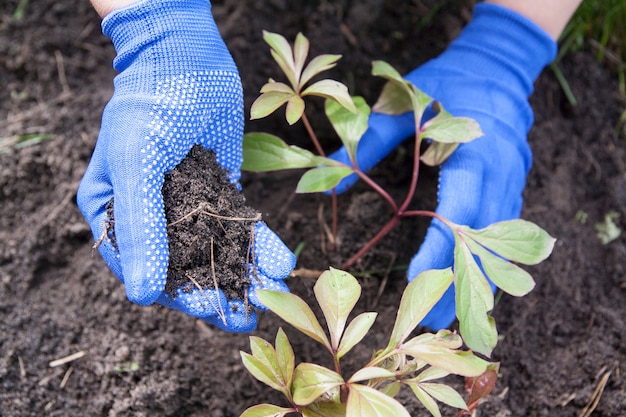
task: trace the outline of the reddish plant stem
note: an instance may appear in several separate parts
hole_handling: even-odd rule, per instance
[[[400,215],[404,212],[409,205],[413,198],[416,190],[419,173],[420,158],[419,151],[421,142],[420,138],[421,130],[420,128],[415,135],[415,147],[411,179],[411,183],[406,197],[399,210]]]
[[[401,217],[395,214],[381,230],[371,239],[354,255],[352,257],[342,264],[342,269],[348,269],[369,250],[397,224]]]
[[[419,174],[419,166],[420,162],[418,150],[421,142],[420,137],[421,131],[418,124],[416,131],[415,140],[415,147],[416,151],[413,164],[410,186],[406,197],[403,202],[399,207],[390,195],[381,187],[359,169],[355,168],[357,175],[384,198],[391,205],[393,212],[393,216],[386,225],[355,254],[349,259],[343,263],[342,268],[346,269],[350,267],[368,251],[390,231],[399,221],[402,217],[421,216],[428,216],[437,218],[447,224],[446,220],[435,212],[422,210],[414,210],[408,211],[406,210],[413,198],[417,187],[417,182]]]
[[[366,174],[363,172],[355,165],[354,170],[361,180],[362,180],[387,201],[390,205],[394,213],[394,215],[399,212],[399,208],[398,208],[397,204],[389,194],[379,185]]]
[[[426,210],[413,210],[411,211],[406,211],[400,214],[394,215],[385,226],[354,255],[352,257],[342,264],[342,268],[346,269],[350,267],[378,242],[381,239],[390,232],[393,227],[399,222],[402,217],[423,216],[436,218],[446,223],[448,223],[445,218],[434,212]]]
[[[331,250],[335,250],[336,246],[336,242],[338,226],[338,210],[337,195],[335,190],[333,189],[331,193],[332,227],[332,238],[330,243],[331,245]],[[310,138],[313,143],[316,150],[319,155],[325,157],[326,155],[314,131],[308,118],[304,112],[302,115],[302,120],[306,130]]]
[[[310,123],[305,113],[303,113],[302,116],[302,120],[306,130],[317,151],[320,156],[326,156],[326,155]]]

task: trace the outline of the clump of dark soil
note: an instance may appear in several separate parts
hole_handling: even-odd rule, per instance
[[[199,145],[195,145],[184,160],[166,175],[162,191],[164,201],[170,254],[166,290],[173,295],[178,287],[189,290],[198,285],[203,288],[220,287],[228,299],[244,299],[244,290],[250,282],[249,269],[254,261],[254,226],[261,218],[260,214],[246,204],[245,196],[228,180],[226,172],[217,162],[214,153]]]
[[[245,290],[250,283],[249,274],[254,261],[254,228],[257,221],[261,220],[260,214],[246,204],[245,196],[228,180],[226,171],[217,163],[214,153],[200,145],[195,145],[181,163],[166,175],[162,189],[165,211],[169,249],[169,263],[165,290],[175,298],[178,288],[188,292],[195,288],[208,289],[220,288],[228,299],[245,299]],[[114,199],[107,206],[108,218],[106,228],[108,237],[116,250]]]

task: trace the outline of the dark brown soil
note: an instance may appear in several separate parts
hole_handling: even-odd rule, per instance
[[[225,171],[216,162],[214,153],[196,144],[182,162],[172,171],[166,175],[162,191],[168,228],[168,240],[170,253],[166,291],[175,296],[177,289],[191,290],[196,286],[210,289],[218,286],[228,298],[244,299],[245,290],[250,283],[248,269],[252,261],[250,254],[254,243],[253,234],[255,223],[261,218],[260,214],[246,205],[245,197],[234,185],[229,182]]]
[[[54,134],[54,140],[0,155],[0,416],[237,416],[247,407],[263,400],[283,404],[282,398],[247,375],[240,362],[239,349],[248,349],[247,335],[224,333],[176,311],[157,306],[141,307],[127,301],[123,287],[92,249],[93,239],[75,204],[76,190],[97,139],[102,109],[112,93],[114,49],[99,30],[99,19],[85,0],[44,0],[29,3],[22,21],[11,18],[19,0],[6,0],[0,10],[0,137],[37,133]],[[593,416],[621,417],[626,403],[626,270],[626,234],[605,245],[595,235],[595,226],[610,210],[619,214],[615,224],[623,229],[626,212],[626,139],[618,121],[625,107],[615,76],[594,60],[592,54],[584,52],[567,57],[559,64],[580,104],[570,107],[550,69],[542,73],[531,101],[537,118],[529,137],[535,162],[528,179],[523,217],[538,223],[559,240],[549,260],[530,270],[538,282],[535,291],[521,299],[504,296],[494,311],[501,337],[493,357],[501,362],[501,377],[495,390],[478,412],[478,416],[579,416],[595,397],[599,398]],[[345,56],[332,74],[371,102],[381,87],[369,77],[371,59],[384,59],[405,73],[441,51],[467,20],[469,9],[460,2],[446,2],[432,20],[425,17],[435,1],[366,1],[362,2],[215,0],[214,11],[218,25],[240,68],[248,109],[262,83],[277,73],[260,35],[263,28],[293,38],[299,30],[309,37],[314,52],[340,53]],[[298,173],[245,174],[241,182],[248,204],[262,212],[265,220],[292,249],[305,243],[298,267],[324,268],[329,257],[320,255],[321,220],[328,223],[328,198],[293,194]],[[358,308],[380,312],[371,335],[345,359],[347,370],[365,362],[374,348],[385,345],[405,281],[399,266],[406,265],[417,248],[426,221],[416,220],[396,229],[357,270],[376,270],[360,278],[365,290]],[[340,198],[346,219],[385,219],[387,209],[357,188]],[[374,174],[384,183],[401,191],[407,180],[403,152],[396,152]],[[323,352],[287,327],[299,360],[319,361]],[[281,321],[263,312],[255,335],[272,340]],[[426,190],[415,204],[431,209],[436,171],[425,172]],[[312,280],[291,278],[290,290],[310,300]],[[284,129],[282,116],[249,124],[248,130]],[[307,147],[302,127],[284,131],[288,140]],[[402,396],[413,416],[427,415],[408,394]],[[49,362],[80,351],[85,356],[52,368]],[[365,240],[372,231],[364,230],[357,239]]]

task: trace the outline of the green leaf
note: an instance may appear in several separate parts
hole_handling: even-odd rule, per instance
[[[309,63],[304,69],[301,76],[300,83],[301,86],[305,84],[309,81],[315,76],[336,66],[336,62],[341,58],[341,55],[322,54],[312,59]]]
[[[423,371],[417,376],[413,380],[420,382],[425,382],[443,378],[449,375],[451,373],[443,369],[431,366]]]
[[[281,417],[285,416],[290,413],[297,411],[292,408],[285,408],[270,404],[259,404],[261,405],[256,405],[245,410],[239,417]]]
[[[286,84],[281,82],[277,82],[271,79],[270,78],[269,82],[262,86],[260,93],[268,93],[272,92],[289,94],[294,95],[297,93],[292,88]]]
[[[305,104],[304,100],[300,97],[295,95],[289,99],[287,103],[286,114],[286,119],[289,125],[292,125],[298,121],[299,121],[303,114],[305,109]]]
[[[308,363],[301,363],[296,367],[295,371],[292,392],[293,390],[293,400],[296,405],[309,405],[327,391],[344,384],[343,378],[337,373],[319,365]]]
[[[327,167],[314,168],[304,173],[297,185],[296,190],[297,193],[306,193],[321,192],[330,190],[339,184],[340,181],[354,172],[352,168],[345,166],[325,166]]]
[[[252,105],[250,110],[251,116],[250,115],[251,120],[263,118],[271,114],[296,95],[293,93],[274,91],[270,91],[259,96]]]
[[[349,110],[343,106],[331,100],[326,100],[325,104],[325,108],[327,116],[341,140],[352,160],[354,161],[358,144],[361,138],[368,128],[368,123],[370,112],[370,108],[362,97],[354,97],[353,100],[356,107],[356,113]]]
[[[264,383],[272,388],[281,392],[284,392],[284,387],[281,380],[277,377],[275,373],[271,370],[260,360],[252,355],[242,351],[240,351],[243,364],[250,374],[251,374],[258,380]]]
[[[347,353],[357,344],[360,342],[367,333],[373,324],[377,316],[377,313],[371,312],[365,312],[360,314],[352,320],[346,329],[340,343],[336,354],[338,359],[340,359]]]
[[[275,348],[278,365],[287,391],[290,391],[295,367],[295,357],[293,349],[285,333],[282,328],[279,328],[275,341]]]
[[[358,384],[350,384],[350,391],[348,396],[346,417],[410,417],[410,415],[404,407],[397,400],[378,391],[370,387]]]
[[[372,367],[366,367],[359,370],[350,378],[348,382],[352,383],[367,380],[383,378],[395,378],[395,373],[391,371],[384,368],[371,366]]]
[[[463,398],[457,391],[450,387],[444,384],[436,383],[420,383],[419,387],[437,400],[455,408],[463,409],[467,410],[467,406]]]
[[[273,375],[273,379],[278,382],[280,386],[285,386],[283,375],[278,362],[276,352],[270,343],[260,337],[250,336],[250,344],[252,355],[256,359],[260,361]]]
[[[473,254],[477,255],[480,259],[483,270],[495,285],[507,293],[519,297],[526,295],[534,288],[535,283],[531,275],[519,267],[511,263],[488,251],[484,247],[469,238],[466,243]]]
[[[452,143],[432,142],[428,147],[422,154],[419,159],[424,163],[429,166],[436,166],[440,165],[447,160],[450,156],[458,147],[459,143]]]
[[[301,408],[301,412],[304,417],[346,417],[346,404],[341,403],[329,402],[324,402],[318,401]]]
[[[375,106],[375,111],[390,114],[398,114],[413,110],[417,126],[421,125],[421,119],[424,111],[432,99],[427,95],[401,76],[396,70],[387,63],[383,61],[374,61],[372,67],[372,74],[387,79],[390,83],[395,84],[395,87],[385,87]],[[402,90],[407,95],[403,98]],[[407,96],[410,102],[405,101]]]
[[[349,94],[347,87],[343,84],[334,80],[326,79],[314,83],[301,92],[302,97],[309,95],[322,97],[335,102],[351,113],[356,113],[357,109],[352,98]]]
[[[320,324],[310,307],[300,298],[294,294],[283,292],[267,290],[257,290],[257,295],[261,303],[288,323],[303,333],[322,344],[330,350],[331,349],[329,341]]]
[[[426,333],[410,340],[399,347],[399,352],[409,355],[424,361],[432,366],[454,374],[465,376],[477,376],[481,374],[486,370],[489,363],[468,351],[460,351],[443,338],[441,337],[441,333],[435,334]]]
[[[337,350],[349,315],[359,298],[361,293],[361,288],[356,279],[348,273],[331,267],[328,271],[323,272],[316,282],[314,289],[315,296],[321,308],[330,331],[331,343],[333,350]]]
[[[413,110],[413,104],[410,93],[404,86],[396,82],[388,81],[383,87],[377,101],[372,108],[372,111],[379,113],[390,115],[399,115]]]
[[[433,107],[439,111],[437,115],[428,121],[424,123],[420,137],[421,139],[428,138],[441,143],[466,143],[484,135],[479,125],[475,120],[465,117],[455,117],[443,109],[437,101]]]
[[[379,391],[384,394],[391,397],[395,397],[399,392],[402,386],[400,382],[398,381],[394,381],[392,382],[387,384],[382,386],[383,387],[378,388]]]
[[[390,81],[394,81],[400,85],[406,83],[406,81],[398,71],[385,61],[377,60],[372,62],[372,75],[384,78]]]
[[[289,146],[281,139],[273,135],[260,132],[252,132],[244,135],[243,140],[243,163],[241,169],[256,172],[263,172],[284,169],[306,168],[330,165],[338,165],[339,163],[329,158],[318,156],[309,151],[293,145]]]
[[[298,85],[301,85],[300,76],[304,67],[305,62],[308,55],[309,49],[309,41],[302,33],[298,33],[296,37],[293,50],[294,56],[294,65],[296,77],[298,80]]]
[[[271,55],[283,71],[294,89],[297,87],[297,80],[295,66],[292,49],[289,43],[282,35],[265,31],[263,31],[263,37],[265,41],[271,48]]]
[[[490,355],[497,342],[497,332],[494,319],[487,314],[493,309],[494,300],[491,288],[467,246],[455,232],[454,266],[455,274],[455,288],[456,310],[460,325],[460,332],[465,342],[470,348],[487,356]]]
[[[519,219],[497,222],[480,230],[474,230],[464,226],[460,226],[458,230],[463,234],[470,237],[481,245],[506,259],[528,265],[533,265],[543,261],[549,256],[552,251],[555,241],[547,232],[535,224],[531,222]]]
[[[409,335],[438,301],[453,281],[453,276],[451,268],[441,270],[428,270],[423,272],[413,279],[407,286],[403,294],[398,311],[397,316],[387,349],[390,350],[401,344]]]
[[[421,388],[421,384],[409,382],[406,383],[409,385],[416,397],[429,412],[435,417],[441,417],[441,413],[438,405],[434,399],[424,390]]]

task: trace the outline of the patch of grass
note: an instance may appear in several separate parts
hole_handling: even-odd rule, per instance
[[[620,93],[626,97],[626,0],[584,0],[566,27],[560,39],[560,51],[555,63],[568,53],[588,48],[595,52],[598,61],[605,63],[616,71],[619,81]]]

